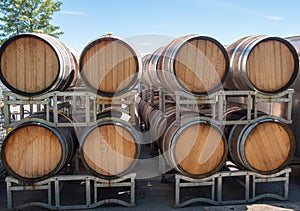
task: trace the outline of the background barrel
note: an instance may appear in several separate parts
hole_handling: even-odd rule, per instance
[[[294,82],[291,87],[292,88],[294,89],[294,92],[292,100],[292,108],[293,106],[292,113],[292,119],[293,121],[290,126],[295,136],[295,140],[300,140],[300,129],[299,131],[300,125],[300,78],[300,74],[298,74]],[[299,59],[300,57],[300,36],[292,36],[294,37],[289,37],[285,39],[290,42],[295,48],[297,52],[298,56]],[[279,113],[280,115],[285,113],[287,105],[281,103],[277,103],[275,108],[275,106],[274,106],[267,108],[269,112],[270,111],[275,113]],[[300,160],[300,144],[297,144],[295,156],[297,159],[298,164]],[[282,112],[277,112],[279,111],[284,111]]]
[[[0,49],[0,79],[7,88],[18,94],[26,96],[34,96],[45,93],[49,91],[65,90],[76,81],[76,74],[75,70],[76,62],[73,58],[71,52],[67,49],[65,45],[55,38],[45,34],[30,33],[26,34],[16,35],[5,42]]]
[[[68,128],[52,127],[44,123],[37,121],[31,121],[20,125],[13,129],[4,140],[1,152],[1,158],[4,165],[9,174],[25,182],[36,182],[41,181],[57,174],[66,164],[70,162],[74,154],[78,144],[74,128]],[[71,122],[71,119],[63,115],[59,115],[59,122]],[[32,118],[44,118],[45,114],[37,114],[30,117]]]
[[[295,151],[295,140],[292,132],[287,125],[274,118],[267,116],[255,123],[244,125],[237,124],[231,127],[227,132],[227,136],[229,149],[229,154],[234,163],[241,169],[247,169],[262,174],[272,174],[278,172],[286,167],[293,159]],[[228,119],[232,120],[245,119],[247,111],[242,110],[240,111],[234,111],[228,115]]]
[[[189,113],[182,113],[180,125],[178,126],[175,121],[169,123],[161,143],[161,150],[164,157],[169,165],[184,175],[197,178],[206,177],[211,175],[220,170],[226,160],[228,151],[226,138],[223,136],[223,132],[216,126],[204,120],[199,120],[199,114],[195,114],[195,112]]]
[[[114,114],[118,116],[121,115],[116,111],[114,112],[106,112],[102,115],[98,115],[99,119],[97,125],[85,129],[81,132],[80,145],[81,159],[87,170],[98,177],[105,178],[115,178],[123,175],[129,172],[135,165],[140,153],[140,146],[139,144],[140,138],[136,130],[126,121],[114,117]],[[107,117],[111,114],[113,117]]]
[[[220,88],[227,75],[229,67],[229,61],[227,53],[224,47],[216,40],[210,37],[195,35],[186,35],[188,36],[183,36],[176,39],[166,46],[157,50],[152,56],[148,56],[143,60],[149,65],[145,65],[146,69],[143,75],[146,82],[154,86],[162,86],[172,93],[177,90],[183,91],[198,95],[203,95],[215,91]]]
[[[136,84],[139,71],[139,60],[133,48],[126,42],[118,38],[111,36],[103,36],[92,41],[84,48],[81,54],[79,68],[81,77],[87,87],[96,92],[100,95],[107,96],[121,95],[132,89]]]
[[[248,36],[250,37],[245,37],[235,42],[227,47],[227,51],[230,58],[230,73],[224,85],[226,89],[233,89],[246,90],[250,89],[271,94],[281,92],[288,88],[292,84],[296,77],[298,72],[299,64],[297,53],[293,46],[286,40],[278,37],[258,36]]]
[[[166,124],[169,114],[173,113],[175,114],[176,109],[175,104],[176,106],[175,102],[170,99],[166,99],[165,106],[165,113],[161,112],[159,109],[159,97],[155,95],[153,103],[152,104],[137,96],[136,101],[136,106],[138,115],[142,121],[145,125],[145,129],[146,131],[150,131],[151,139],[153,141],[157,141],[163,134],[166,128]]]

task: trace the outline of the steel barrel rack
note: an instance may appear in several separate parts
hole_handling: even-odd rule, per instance
[[[66,210],[94,208],[106,204],[118,204],[124,206],[131,207],[135,206],[135,185],[136,173],[129,173],[116,179],[104,179],[84,173],[81,173],[79,169],[80,157],[77,152],[72,161],[75,167],[73,174],[66,174],[62,172],[55,176],[49,178],[40,182],[32,183],[27,183],[10,176],[6,177],[7,193],[7,205],[8,209],[21,209],[26,207],[37,206],[55,210]],[[8,91],[3,92],[4,98],[4,126],[8,132],[15,126],[22,123],[39,120],[37,121],[56,127],[87,127],[95,125],[97,122],[96,116],[98,112],[103,110],[108,105],[122,105],[126,107],[131,117],[131,124],[135,126],[135,98],[136,92],[132,91],[122,95],[113,98],[100,96],[92,92],[79,89],[71,91],[58,91],[52,92],[36,97],[24,97]],[[61,198],[65,197],[60,192],[64,182],[84,184],[84,189],[85,201],[83,204],[71,205],[62,203]],[[47,202],[30,202],[19,205],[17,204],[13,193],[24,191],[47,191]],[[101,194],[99,193],[102,188],[114,189],[119,188],[126,189],[125,193],[129,195],[126,200],[120,199],[118,194],[110,198],[98,199]],[[82,121],[76,121],[69,123],[65,123],[59,122],[58,117],[60,112],[70,115],[74,115],[79,114],[85,117]],[[37,111],[41,111],[45,112],[46,119],[39,119],[27,117]],[[18,112],[11,112],[12,107],[17,108]],[[49,118],[53,114],[53,119]]]

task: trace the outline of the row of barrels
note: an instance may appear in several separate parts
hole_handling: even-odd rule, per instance
[[[292,161],[295,151],[295,140],[292,132],[286,125],[277,119],[268,116],[253,124],[227,126],[223,128],[203,118],[203,114],[187,109],[180,109],[180,122],[176,122],[176,110],[175,103],[170,101],[166,105],[166,113],[159,112],[158,106],[152,107],[149,103],[137,97],[138,113],[145,123],[147,128],[159,147],[161,153],[170,166],[185,175],[196,178],[209,176],[221,169],[228,157],[241,169],[245,169],[264,174],[276,173],[286,167]],[[129,122],[129,115],[120,110],[109,109],[97,115],[98,121],[94,126],[81,128],[67,127],[53,127],[38,119],[45,119],[45,113],[37,113],[30,117],[30,121],[19,125],[10,132],[4,140],[1,152],[1,159],[6,170],[13,176],[25,182],[37,182],[58,174],[73,158],[76,150],[80,150],[81,159],[84,165],[89,172],[101,178],[114,178],[125,174],[134,168],[139,158],[141,144],[145,142],[138,131]],[[237,109],[227,113],[227,120],[243,120],[247,115],[245,110]],[[67,123],[79,121],[81,117],[69,117],[60,113],[58,122]],[[265,113],[259,113],[263,117]]]
[[[77,51],[69,47],[55,38],[46,34],[32,33],[17,35],[7,40],[0,48],[0,79],[7,88],[16,93],[25,96],[37,96],[52,91],[62,91],[75,86],[85,86],[98,94],[105,96],[111,96],[123,94],[134,88],[138,80],[138,74],[140,70],[139,60],[135,50],[126,42],[118,38],[109,35],[98,38],[90,42],[84,49],[80,56]]]
[[[202,114],[198,112],[184,108],[180,109],[180,120],[176,119],[176,107],[174,102],[166,102],[166,110],[164,114],[159,110],[157,104],[152,105],[141,98],[137,99],[138,114],[145,124],[146,128],[150,131],[153,141],[156,141],[158,147],[161,153],[170,167],[187,176],[199,178],[211,175],[219,171],[224,165],[227,160],[231,160],[239,169],[244,169],[256,172],[262,174],[272,174],[278,172],[287,166],[293,159],[296,147],[294,136],[292,132],[287,125],[275,118],[270,117],[263,113],[259,113],[260,118],[266,116],[255,123],[243,125],[230,125],[222,127],[211,122]],[[229,112],[226,116],[226,120],[242,120],[247,118],[247,111],[237,108]]]
[[[153,53],[143,57],[141,67],[139,55],[129,43],[119,38],[108,35],[93,40],[82,50],[81,55],[53,37],[45,34],[30,33],[15,36],[6,41],[0,48],[0,80],[12,91],[25,96],[34,96],[51,91],[63,90],[76,85],[76,81],[82,81],[85,86],[101,95],[108,96],[120,95],[134,88],[141,73],[142,80],[148,84],[157,87],[164,87],[170,92],[177,90],[199,95],[205,95],[222,88],[234,90],[250,89],[270,94],[280,92],[288,88],[294,81],[298,73],[299,63],[297,52],[300,52],[300,37],[292,37],[284,39],[279,37],[261,36],[247,36],[226,47],[211,37],[196,35],[188,35],[176,38],[167,45],[158,49]]]
[[[169,92],[173,93],[177,90],[199,95],[204,95],[220,89],[239,90],[255,90],[267,94],[272,94],[281,92],[289,87],[295,81],[299,67],[299,61],[296,49],[299,51],[299,37],[284,38],[264,36],[253,36],[245,37],[233,43],[225,48],[216,40],[210,37],[195,35],[189,35],[177,38],[166,46],[160,48],[153,53],[146,56],[143,60],[143,78],[146,83],[155,87],[163,87]]]
[[[103,111],[97,115],[98,123],[90,127],[79,128],[69,127],[58,127],[52,126],[40,120],[46,118],[45,113],[36,113],[29,117],[31,121],[20,124],[11,131],[4,140],[1,152],[1,158],[4,166],[8,173],[23,182],[30,183],[41,181],[61,173],[64,168],[69,164],[74,157],[75,153],[79,149],[82,162],[88,172],[100,178],[109,179],[115,178],[123,175],[127,173],[133,168],[138,159],[140,152],[139,135],[133,126],[129,123],[128,118],[129,115],[116,108],[111,108]],[[79,120],[84,117],[77,116],[70,117],[63,114],[59,114],[59,123],[71,123]],[[51,114],[50,122],[53,120],[53,115]]]

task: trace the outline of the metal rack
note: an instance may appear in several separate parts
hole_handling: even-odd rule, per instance
[[[27,184],[13,177],[6,177],[7,191],[7,205],[8,209],[18,208],[19,209],[32,206],[38,206],[56,210],[67,209],[75,209],[94,208],[106,204],[118,204],[129,207],[135,206],[135,182],[136,174],[132,173],[113,180],[109,179],[103,179],[89,175],[71,174],[73,175],[61,175],[52,177],[43,181],[32,184]],[[4,126],[8,132],[16,125],[32,121],[37,121],[55,127],[88,127],[97,124],[97,113],[102,111],[109,105],[126,106],[126,110],[130,116],[130,121],[132,125],[136,125],[135,118],[135,100],[136,92],[132,91],[122,95],[113,97],[106,97],[100,96],[92,92],[84,90],[72,90],[60,92],[58,91],[47,93],[43,95],[35,97],[27,97],[21,96],[9,91],[3,92],[4,106]],[[75,181],[85,184],[85,203],[77,205],[62,205],[61,200],[62,195],[60,191],[63,182],[73,182]],[[22,205],[14,206],[15,201],[13,196],[13,192],[26,190],[35,191],[47,191],[47,203],[41,202],[30,202]],[[129,189],[125,193],[130,193],[129,201],[120,200],[116,194],[113,198],[98,200],[98,190],[105,188],[118,188],[123,187]],[[74,117],[80,115],[84,117],[79,121],[74,121],[70,123],[64,123],[60,122],[58,117],[60,113],[64,113]],[[30,118],[30,115],[38,111],[45,112],[46,119]],[[76,172],[79,173],[79,159],[77,153],[74,159]],[[11,106],[17,108],[18,112],[11,112]]]
[[[196,202],[203,202],[216,205],[248,203],[254,202],[263,198],[273,198],[279,200],[288,200],[288,196],[289,174],[292,170],[288,168],[275,174],[269,175],[262,175],[254,172],[238,170],[232,171],[222,171],[203,179],[195,179],[179,174],[175,174],[175,207],[183,207]],[[266,116],[259,117],[258,113],[260,104],[267,103],[278,103],[285,106],[285,110],[283,116],[277,116],[269,114],[267,116],[279,120],[287,124],[292,123],[292,100],[294,89],[289,89],[280,93],[272,95],[266,95],[253,91],[243,91],[239,90],[235,91],[226,91],[222,90],[206,96],[194,96],[177,90],[174,94],[169,94],[162,87],[155,91],[152,87],[148,87],[148,91],[143,94],[144,99],[153,104],[154,93],[158,91],[159,99],[159,108],[161,112],[165,113],[165,106],[166,98],[172,98],[176,104],[176,121],[180,125],[180,111],[182,107],[190,108],[193,110],[206,114],[205,116],[199,116],[199,118],[209,121],[217,125],[251,124],[259,121]],[[235,199],[227,200],[223,199],[223,188],[225,178],[238,178],[243,180],[244,192],[244,198],[240,200]],[[210,190],[210,197],[197,197],[181,202],[181,198],[180,189],[198,187],[208,187]],[[257,183],[265,184],[272,182],[281,182],[283,185],[283,194],[279,195],[276,193],[266,193],[257,195],[256,190]],[[235,107],[239,107],[247,110],[247,118],[240,120],[226,120],[226,112]],[[162,181],[167,181],[167,173],[172,175],[172,171],[166,173],[166,170],[170,168],[162,156],[163,155],[159,155],[159,170],[162,174]],[[237,103],[236,99],[243,99],[244,103]]]
[[[24,122],[37,120],[33,118],[23,118],[34,113],[34,108],[38,111],[44,111],[46,114],[46,119],[44,120],[39,119],[39,121],[48,124],[49,126],[62,127],[84,127],[91,126],[96,124],[96,114],[100,111],[107,105],[125,105],[129,107],[129,113],[131,117],[134,117],[135,109],[135,98],[136,92],[129,92],[123,95],[114,97],[113,98],[100,96],[92,92],[86,91],[76,91],[52,92],[36,97],[24,97],[8,91],[3,92],[4,98],[4,112],[5,122],[4,127],[9,128]],[[84,121],[68,123],[60,123],[58,120],[58,115],[61,110],[69,115],[73,115],[79,113],[85,116]],[[10,108],[12,105],[19,106],[20,113],[17,113],[18,117],[16,122],[11,119],[12,114]],[[131,118],[131,124],[135,126],[135,118]],[[53,112],[53,121],[50,121],[50,112]],[[26,105],[29,107],[26,113],[24,108]]]
[[[262,117],[258,117],[258,104],[263,103],[286,103],[286,113],[283,117],[279,116],[271,116],[274,118],[278,119],[283,122],[288,124],[292,123],[292,98],[294,91],[293,89],[289,89],[285,91],[275,95],[265,95],[258,93],[254,91],[243,91],[239,90],[235,91],[219,91],[207,96],[196,96],[190,95],[184,92],[176,91],[174,95],[166,94],[164,89],[159,89],[160,101],[160,109],[163,113],[165,110],[165,98],[167,95],[173,97],[176,103],[176,118],[178,122],[180,118],[180,107],[185,106],[209,105],[209,117],[201,117],[199,118],[207,119],[211,122],[220,125],[248,124],[253,123],[259,121]],[[228,97],[235,98],[240,98],[242,97],[246,99],[246,104],[242,105],[237,105],[247,109],[247,118],[244,120],[233,120],[229,121],[225,119],[227,109],[231,107],[238,106],[233,103],[226,100]]]
[[[175,175],[175,207],[182,207],[198,202],[202,202],[209,203],[215,205],[251,203],[264,198],[273,198],[279,200],[288,200],[289,175],[292,169],[288,168],[275,174],[269,175],[263,175],[259,174],[249,171],[232,171],[220,172],[213,175],[209,177],[201,179],[194,179],[178,174]],[[223,198],[223,193],[224,177],[237,177],[244,181],[244,194],[243,199],[235,200],[237,199],[225,200]],[[203,186],[210,187],[210,197],[199,197],[190,199],[182,202],[180,193],[182,188],[197,187],[205,187]],[[270,183],[273,182],[282,182],[283,191],[282,195],[271,193],[265,193],[257,195],[256,190],[257,184],[262,183]]]
[[[134,173],[122,177],[117,179],[110,180],[106,180],[98,178],[93,176],[87,175],[61,175],[50,178],[43,181],[32,184],[25,184],[18,180],[12,177],[6,177],[7,191],[7,209],[20,209],[31,206],[38,206],[54,210],[75,209],[94,208],[106,204],[114,203],[129,207],[135,206],[135,182],[136,174]],[[85,203],[77,205],[62,205],[61,200],[60,187],[61,189],[61,183],[67,181],[81,181],[81,183],[85,183]],[[41,202],[31,202],[20,205],[14,205],[13,200],[13,192],[20,191],[40,191],[47,191],[47,203]],[[128,191],[125,192],[130,194],[129,201],[125,201],[115,198],[113,198],[98,200],[98,190],[102,188],[116,188],[119,187],[127,187]]]

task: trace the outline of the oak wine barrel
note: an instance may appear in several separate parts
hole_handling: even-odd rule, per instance
[[[288,126],[279,120],[259,112],[259,117],[265,117],[252,124],[241,125],[239,124],[232,126],[231,125],[229,130],[225,131],[228,140],[229,154],[232,161],[241,169],[247,169],[262,174],[271,174],[279,172],[287,166],[293,160],[296,145],[293,133]],[[245,119],[247,114],[247,110],[242,110],[238,111],[234,111],[228,115],[227,119],[234,120]]]
[[[189,113],[187,112],[182,114],[180,125],[173,121],[168,125],[165,133],[161,141],[161,150],[164,157],[168,164],[176,170],[184,175],[195,178],[201,178],[209,176],[219,171],[226,161],[228,148],[226,139],[223,135],[222,130],[217,126],[205,120],[199,118],[199,114],[195,114],[195,112]]]
[[[102,115],[98,115],[99,119],[96,125],[86,128],[81,132],[80,145],[81,159],[87,170],[96,176],[101,178],[108,179],[116,178],[126,174],[135,166],[140,153],[140,147],[139,143],[140,139],[139,135],[130,123],[119,118],[116,118],[115,115],[119,116],[118,110],[114,112],[106,112]]]
[[[55,175],[65,166],[70,162],[74,155],[78,145],[78,141],[73,127],[68,128],[66,127],[53,127],[38,121],[29,121],[19,125],[8,134],[3,143],[1,154],[2,161],[8,173],[24,182],[32,183],[41,181]],[[73,121],[65,115],[59,114],[59,122],[65,122],[69,123]],[[28,118],[36,118],[45,119],[45,114],[34,114]]]
[[[189,35],[185,36],[179,37],[166,46],[161,48],[154,52],[152,56],[147,55],[144,59],[144,72],[142,75],[145,82],[156,87],[163,87],[173,94],[175,90],[200,95],[204,95],[216,91],[221,87],[227,76],[229,69],[229,59],[225,48],[216,40],[210,37],[197,35]]]
[[[299,62],[296,50],[288,41],[282,38],[257,35],[259,36],[250,36],[242,38],[228,46],[227,47],[227,51],[230,58],[230,73],[224,85],[226,89],[243,90],[250,90],[248,89],[259,91],[268,94],[272,94],[281,92],[287,89],[294,81],[297,75],[299,66]]]
[[[21,34],[10,38],[0,47],[0,79],[7,88],[16,93],[25,96],[35,96],[52,91],[64,90],[71,86],[75,85],[76,77],[75,67],[76,63],[69,49],[57,39],[49,35],[36,33],[30,33],[26,34]]]
[[[113,36],[107,35],[96,39],[90,42],[83,50],[80,57],[79,68],[81,77],[86,86],[100,95],[110,97],[123,94],[134,88],[137,82],[139,70],[139,59],[134,49],[125,41]]]
[[[153,105],[150,103],[139,97],[136,98],[136,106],[138,114],[142,121],[145,125],[145,130],[150,132],[152,140],[155,141],[159,139],[163,134],[166,128],[166,121],[168,114],[168,113],[173,112],[176,110],[175,104],[176,103],[171,100],[166,100],[165,105],[165,113],[161,112],[159,109],[159,100],[158,96],[155,96],[154,99]]]
[[[300,111],[299,107],[300,97],[300,74],[298,74],[294,82],[291,87],[293,90],[294,88],[294,92],[292,100],[292,120],[293,120],[290,126],[294,134],[295,138],[295,140],[300,140],[300,129],[299,131],[300,125]],[[300,36],[292,36],[294,37],[290,37],[284,38],[288,41],[293,45],[297,52],[298,56],[299,59],[300,57]],[[300,156],[300,144],[297,144],[296,146],[295,159],[296,157],[295,162],[298,162],[296,161]],[[285,104],[280,104],[283,108],[284,109]],[[276,109],[272,107],[272,111]]]

